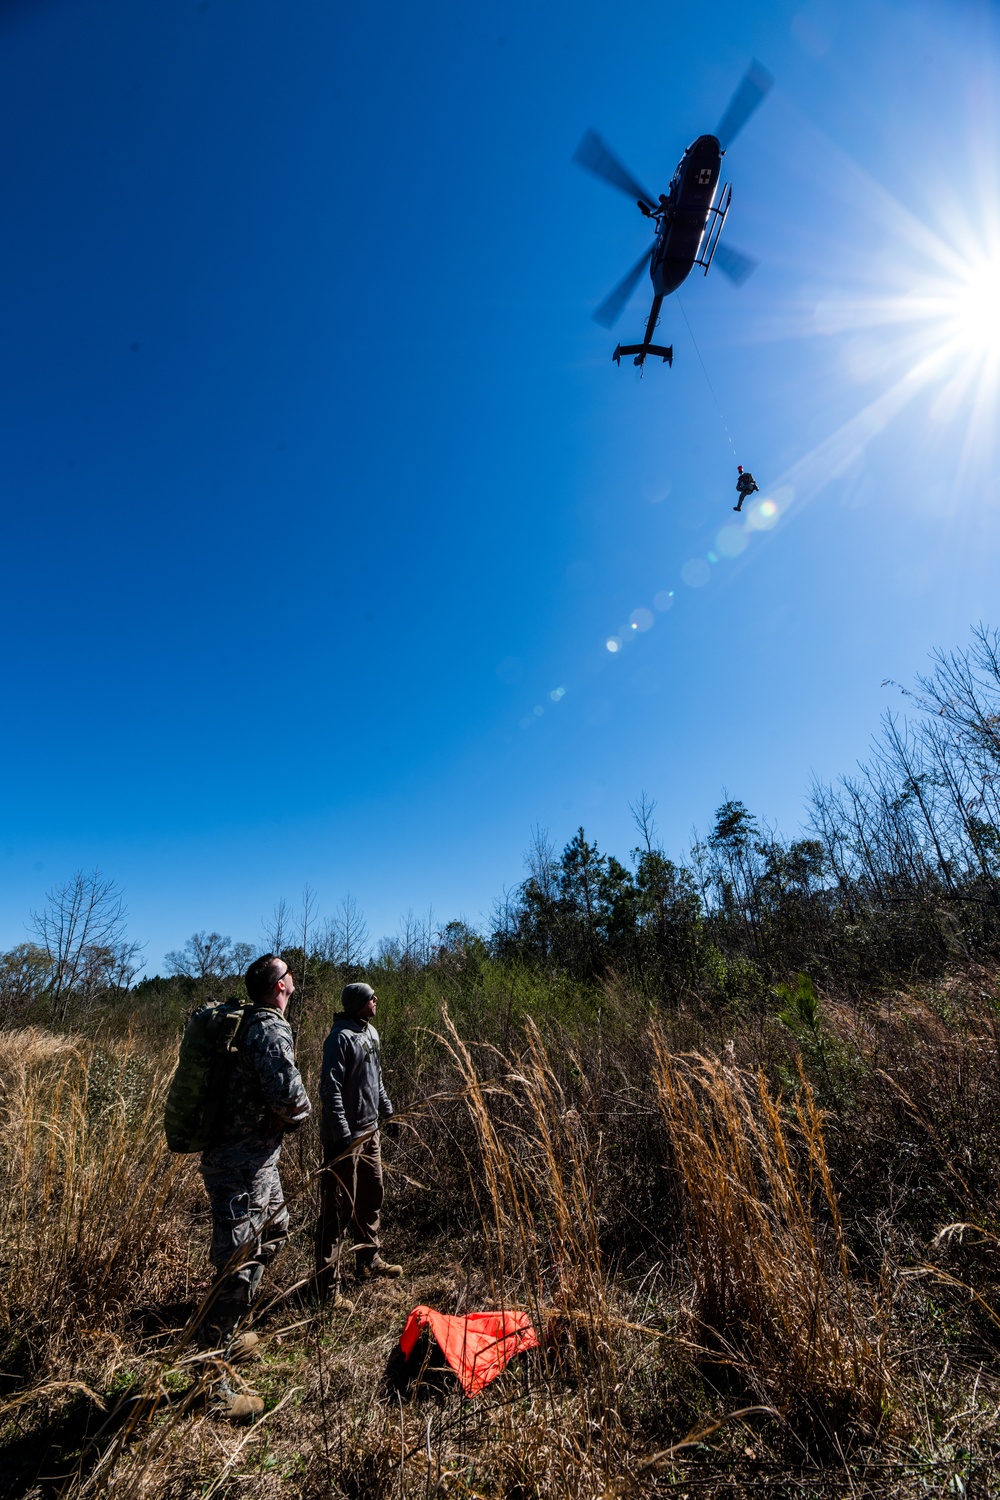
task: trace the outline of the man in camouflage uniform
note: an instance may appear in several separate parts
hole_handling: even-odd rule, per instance
[[[736,485],[739,496],[738,504],[732,508],[737,512],[741,511],[744,500],[759,489],[752,475],[749,471],[744,472],[742,465],[738,465],[738,477]]]
[[[333,1291],[333,1305],[347,1311],[352,1307],[340,1291],[341,1261],[344,1238],[352,1229],[355,1239],[355,1277],[361,1283],[377,1277],[396,1278],[402,1276],[402,1266],[385,1262],[380,1255],[380,1212],[384,1198],[379,1129],[379,1120],[386,1121],[386,1133],[394,1133],[393,1108],[382,1079],[380,1041],[374,1022],[378,998],[369,984],[352,982],[342,990],[341,1012],[336,1015],[324,1046],[321,1074],[321,1135],[325,1152],[315,1249],[317,1289],[322,1301]]]
[[[299,1128],[312,1109],[295,1062],[293,1032],[284,1014],[295,986],[286,962],[271,953],[256,960],[244,975],[251,1011],[241,1027],[235,1064],[229,1074],[222,1129],[218,1141],[202,1153],[200,1168],[211,1205],[213,1228],[210,1258],[218,1274],[199,1333],[205,1347],[221,1347],[230,1359],[247,1357],[258,1340],[252,1333],[236,1334],[239,1323],[248,1310],[266,1267],[287,1241],[289,1220],[277,1167],[284,1133]]]

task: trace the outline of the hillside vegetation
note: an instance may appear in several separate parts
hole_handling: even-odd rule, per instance
[[[997,1042],[1000,1011],[1000,652],[996,635],[980,629],[968,651],[942,657],[910,696],[911,720],[887,721],[869,764],[836,787],[815,787],[805,836],[784,842],[734,799],[721,805],[710,834],[676,865],[658,845],[651,802],[636,804],[637,846],[627,861],[603,854],[580,829],[560,855],[537,833],[524,882],[496,911],[488,932],[412,922],[373,953],[352,902],[327,926],[280,908],[271,937],[299,980],[294,1020],[305,1081],[314,1099],[321,1044],[343,982],[363,975],[377,988],[386,1077],[405,1128],[387,1145],[386,1251],[407,1266],[404,1281],[361,1289],[353,1314],[316,1310],[307,1297],[319,1148],[316,1118],[286,1144],[282,1167],[294,1235],[254,1312],[264,1357],[240,1373],[268,1401],[264,1418],[244,1430],[222,1422],[211,1401],[218,1367],[194,1352],[189,1333],[209,1281],[207,1208],[194,1157],[170,1157],[162,1137],[162,1105],[184,1019],[198,1000],[235,991],[249,951],[206,931],[170,957],[169,976],[139,982],[117,890],[99,875],[75,877],[34,919],[31,940],[0,959],[0,1176],[0,1495],[391,1497],[780,1494],[1000,1495],[1000,1073]],[[402,1398],[383,1378],[409,1307],[422,1301],[448,1312],[512,1305],[529,1311],[542,1341],[473,1402],[434,1379]]]

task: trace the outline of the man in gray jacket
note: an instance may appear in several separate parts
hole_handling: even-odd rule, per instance
[[[324,1301],[333,1290],[335,1307],[351,1309],[340,1290],[343,1242],[349,1231],[355,1235],[355,1274],[358,1281],[402,1276],[402,1266],[385,1263],[380,1254],[379,1222],[384,1196],[379,1130],[380,1120],[390,1121],[394,1111],[382,1080],[379,1035],[372,1023],[377,1012],[377,995],[367,983],[352,983],[343,988],[340,1013],[336,1015],[324,1046],[320,1085],[322,1107],[321,1132],[324,1150],[320,1207],[316,1236],[316,1277],[318,1293]]]

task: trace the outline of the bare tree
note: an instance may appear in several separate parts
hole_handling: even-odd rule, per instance
[[[504,887],[501,896],[494,901],[490,916],[488,929],[490,941],[501,953],[506,951],[516,938],[520,908],[520,890]]]
[[[656,799],[649,797],[646,792],[642,791],[636,803],[628,805],[636,826],[644,845],[647,853],[652,853],[657,835],[655,820],[653,816],[657,804]]]
[[[142,945],[125,941],[125,928],[127,913],[121,889],[96,869],[88,874],[78,871],[70,881],[49,891],[44,910],[32,914],[31,928],[50,965],[48,990],[55,1020],[63,1022],[74,999],[89,1005],[102,990],[127,987],[137,971]]]
[[[364,916],[356,899],[348,892],[341,901],[334,916],[326,924],[320,944],[320,950],[325,958],[339,967],[350,968],[362,967],[367,960],[370,946],[370,935]]]
[[[296,967],[295,979],[296,986],[294,995],[288,1009],[287,1016],[292,1027],[293,1034],[297,1037],[306,1008],[308,982],[309,946],[310,933],[315,922],[315,912],[316,900],[315,892],[307,884],[303,887],[301,915],[297,924],[301,955],[301,971],[299,971],[298,960],[294,960]],[[275,951],[288,953],[288,949],[275,949]]]
[[[530,841],[524,857],[529,879],[534,882],[541,897],[547,900],[554,900],[558,894],[557,865],[555,857],[555,849],[547,830],[537,825],[531,829]]]
[[[242,976],[249,965],[259,953],[259,949],[252,944],[238,941],[233,943],[231,953],[231,976]]]
[[[429,964],[432,952],[434,935],[433,921],[433,909],[429,908],[426,918],[417,917],[410,908],[402,920],[401,928],[397,935],[403,966],[408,972]]]
[[[217,932],[193,933],[181,950],[173,950],[165,956],[165,967],[168,974],[195,979],[200,982],[216,983],[229,976],[240,974],[253,957],[254,950],[250,944],[234,942],[230,937],[221,935]]]
[[[387,969],[393,969],[402,967],[404,959],[403,950],[399,938],[391,936],[383,936],[377,943],[374,955],[376,964]]]
[[[279,955],[288,944],[294,920],[292,911],[286,899],[282,897],[275,904],[270,921],[262,918],[262,923],[269,946],[269,951]]]
[[[315,920],[316,897],[314,893],[307,883],[303,888],[302,901],[301,932],[301,945],[303,957],[303,972],[301,978],[302,987],[304,990],[307,980],[307,972],[309,948],[308,943],[309,933]]]

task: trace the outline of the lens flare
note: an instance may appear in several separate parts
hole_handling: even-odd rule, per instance
[[[721,529],[715,538],[715,545],[718,552],[725,557],[736,557],[746,549],[749,540],[744,527],[734,524],[729,524]]]
[[[606,640],[606,648],[610,653],[614,654],[620,651],[622,644],[621,638],[613,636]]]
[[[654,596],[653,603],[656,610],[660,612],[665,612],[672,608],[674,603],[674,591],[661,590]]]
[[[773,499],[765,498],[751,506],[747,515],[747,527],[753,530],[762,531],[767,530],[774,526],[780,514],[778,506]]]
[[[684,583],[690,587],[702,587],[709,581],[711,570],[708,562],[701,558],[694,558],[685,563],[681,571],[681,576]]]
[[[654,617],[652,613],[649,609],[642,607],[633,612],[630,617],[630,625],[632,629],[638,632],[644,632],[651,628],[654,622]]]

